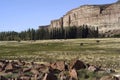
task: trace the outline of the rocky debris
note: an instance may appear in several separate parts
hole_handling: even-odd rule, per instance
[[[20,60],[13,61],[5,60],[0,60],[0,80],[78,80],[79,76],[78,74],[79,70],[85,70],[85,71],[87,70],[92,72],[96,72],[95,73],[100,71],[101,69],[101,67],[99,67],[92,65],[85,64],[85,63],[79,60],[75,59],[76,60],[70,61],[70,62],[69,66],[68,63],[64,61],[58,61],[51,63],[44,64],[40,64],[33,62],[24,62]],[[114,76],[114,78],[110,76],[105,76],[100,79],[101,80],[119,80],[118,78]],[[103,71],[107,73],[106,69],[102,70]],[[96,77],[93,79],[98,80]],[[65,69],[68,68],[70,69]],[[82,74],[81,72],[80,74]]]

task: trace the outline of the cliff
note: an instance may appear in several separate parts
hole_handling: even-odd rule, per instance
[[[58,27],[58,28],[62,27],[75,26],[79,26],[84,24],[85,25],[95,26],[99,28],[100,33],[104,33],[111,32],[114,30],[114,31],[120,29],[120,1],[118,1],[118,2],[110,4],[100,5],[84,5],[74,9],[68,12],[62,17],[60,19],[54,20],[51,21],[50,27]]]

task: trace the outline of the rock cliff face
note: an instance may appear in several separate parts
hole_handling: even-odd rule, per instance
[[[91,26],[95,26],[99,28],[100,33],[105,33],[110,32],[114,30],[114,31],[120,29],[120,1],[117,2],[112,4],[98,5],[87,5],[81,6],[68,12],[67,14],[60,18],[61,19],[51,21],[50,27],[61,27],[74,26],[87,25]]]

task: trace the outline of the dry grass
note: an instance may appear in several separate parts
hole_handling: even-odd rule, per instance
[[[43,62],[47,61],[64,60],[68,61],[75,58],[79,58],[81,60],[86,61],[84,62],[93,64],[97,65],[100,65],[106,68],[112,68],[117,70],[120,71],[119,69],[120,65],[120,38],[99,38],[97,39],[78,39],[60,40],[41,40],[33,42],[31,41],[21,41],[20,43],[15,41],[10,41],[12,42],[6,41],[0,42],[0,58],[3,59],[19,59],[31,61],[39,61]],[[97,43],[97,41],[98,40],[101,42]],[[79,45],[82,43],[83,43],[83,45]]]

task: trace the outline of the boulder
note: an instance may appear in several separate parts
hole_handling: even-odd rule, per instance
[[[20,60],[18,60],[16,61],[19,66],[24,66],[25,64],[25,62]]]
[[[58,76],[59,80],[66,80],[68,76],[68,74],[67,76],[63,70],[62,72],[60,72]]]
[[[69,72],[71,78],[77,80],[78,80],[78,78],[77,73],[75,69],[71,69]]]
[[[31,70],[31,68],[23,68],[22,71],[22,72],[26,73],[24,72],[30,72]]]
[[[21,75],[20,80],[30,80],[32,79],[28,76],[22,76]]]
[[[93,72],[97,71],[97,67],[93,65],[90,65],[88,68],[88,70]]]
[[[86,65],[84,64],[85,63],[79,60],[73,60],[70,64],[70,69],[77,69],[75,70],[85,69],[86,67]]]
[[[62,71],[66,70],[65,69],[65,62],[63,61],[58,61],[54,63],[49,64],[51,65],[49,66],[53,69],[56,69]]]
[[[36,69],[31,69],[31,71],[29,71],[36,75],[40,74],[38,73],[40,72]]]
[[[43,76],[43,80],[59,80],[57,78],[54,74],[50,73],[46,73],[44,77]]]
[[[5,72],[12,72],[14,68],[11,62],[7,64],[5,68]]]

